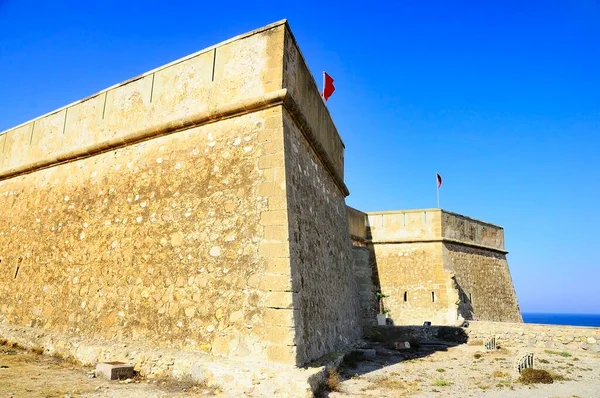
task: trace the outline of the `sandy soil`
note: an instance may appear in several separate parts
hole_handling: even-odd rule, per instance
[[[214,395],[214,391],[202,387],[188,381],[156,380],[134,380],[128,383],[106,380],[98,378],[89,378],[88,373],[94,369],[75,365],[66,361],[0,345],[0,398],[31,398],[35,397],[60,398],[91,397],[98,398],[119,397],[128,398],[141,397],[148,398],[171,397],[197,397]]]
[[[600,354],[594,353],[548,351],[543,349],[533,349],[536,368],[548,370],[555,376],[565,379],[548,385],[537,384],[530,386],[521,384],[513,368],[513,360],[522,350],[504,348],[491,352],[485,352],[481,346],[460,345],[443,351],[423,348],[416,353],[407,353],[399,356],[397,351],[377,347],[377,356],[374,360],[357,362],[355,369],[348,365],[342,374],[342,381],[336,391],[329,393],[329,397],[400,397],[404,396],[423,397],[584,397],[600,397]]]

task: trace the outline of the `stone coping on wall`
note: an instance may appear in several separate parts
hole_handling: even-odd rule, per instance
[[[26,121],[20,124],[3,131],[0,131],[0,136],[10,131],[26,125],[36,120],[38,120],[89,100],[99,95],[119,87],[123,86],[147,76],[196,57],[200,55],[233,42],[267,31],[281,25],[287,24],[287,19],[283,19],[248,32],[236,36],[183,57],[136,76],[99,91],[82,99],[78,100],[34,118]]]
[[[510,346],[525,347],[538,347],[561,350],[578,350],[594,352],[600,352],[600,327],[593,327],[558,325],[479,321],[469,321],[468,327],[464,329],[468,334],[470,339],[483,339],[487,337],[496,337],[500,345],[505,344]]]
[[[439,212],[460,217],[467,219],[471,221],[487,225],[494,227],[503,229],[502,226],[481,220],[450,211],[444,209],[436,208],[424,208],[422,209],[394,210],[382,211],[376,211],[364,212],[365,214],[370,215],[387,215],[407,213]]]
[[[343,180],[343,157],[344,145],[325,104],[318,93],[318,89],[285,19],[253,31],[235,37],[118,84],[0,133],[0,180],[87,157],[171,133],[283,104],[294,119],[343,194],[347,196],[349,192]],[[262,85],[262,89],[241,90],[240,95],[219,97],[217,81],[236,86],[236,82],[228,75],[221,81],[217,77],[222,75],[223,63],[231,57],[226,48],[239,42],[251,47],[252,43],[247,44],[240,41],[271,30],[292,44],[293,48],[272,49],[270,69],[277,69],[280,76],[276,78],[261,76],[263,66],[256,64],[235,73],[242,73],[254,84]],[[161,73],[171,76],[185,72],[194,72],[193,80],[208,97],[208,106],[204,97],[186,99],[182,96],[163,101],[166,94],[160,91],[156,93],[155,76]],[[135,85],[143,93],[144,101],[127,113],[127,117],[143,115],[137,122],[122,119],[123,115],[110,116],[107,97],[114,97],[117,90],[129,90]],[[296,66],[296,75],[305,76],[303,81],[286,80],[287,87],[283,87],[284,60],[286,51],[297,53],[302,62]],[[82,112],[89,115],[92,124],[87,127],[78,117]],[[173,109],[190,104],[195,105],[183,114]],[[72,116],[77,122],[70,127],[69,121]],[[278,45],[278,41],[274,38],[271,47]],[[97,110],[102,116],[91,117]],[[58,142],[48,146],[48,140]],[[208,80],[202,80],[204,75]]]
[[[446,243],[451,243],[466,246],[472,247],[480,249],[492,251],[504,254],[508,254],[508,251],[494,247],[475,243],[467,241],[447,238],[437,238],[429,239],[426,238],[422,239],[415,239],[393,240],[387,240],[383,239],[379,240],[370,240],[369,243],[374,244],[400,244],[423,243],[433,243],[437,242]]]
[[[191,113],[184,118],[143,129],[130,131],[126,135],[98,143],[91,143],[73,150],[68,150],[51,156],[46,159],[42,159],[6,170],[0,170],[0,180],[11,178],[18,175],[24,174],[71,161],[78,160],[154,138],[205,124],[212,123],[251,112],[282,104],[287,95],[287,89],[281,89],[261,96],[229,104],[216,111]]]
[[[502,227],[438,208],[363,212],[347,206],[349,228],[354,240],[364,240],[368,243],[375,244],[403,244],[437,242],[457,244],[505,254],[509,253],[504,249],[504,231]]]

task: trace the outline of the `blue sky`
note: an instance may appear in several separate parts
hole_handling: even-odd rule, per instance
[[[332,2],[314,1],[292,2],[230,1],[226,3],[191,1],[34,1],[0,0],[0,131],[213,44],[286,17],[315,76],[325,69],[334,77],[337,90],[327,103],[346,146],[346,181],[351,193],[347,203],[365,211],[435,207],[435,171],[444,177],[440,200],[443,208],[505,226],[510,266],[523,312],[600,313],[600,272],[598,228],[600,224],[600,25],[600,0],[552,1],[446,1]]]

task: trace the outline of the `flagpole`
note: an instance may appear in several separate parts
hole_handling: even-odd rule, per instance
[[[437,196],[437,207],[439,210],[440,206],[439,189],[438,174],[438,173],[436,173],[436,180]]]
[[[324,95],[325,85],[326,81],[325,83],[325,71],[322,72],[323,78],[322,90],[321,95],[324,100]]]

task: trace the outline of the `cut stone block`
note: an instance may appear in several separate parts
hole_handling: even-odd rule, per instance
[[[95,370],[96,377],[101,376],[109,380],[117,380],[126,379],[134,377],[134,367],[121,362],[105,362],[103,363],[98,363]]]

